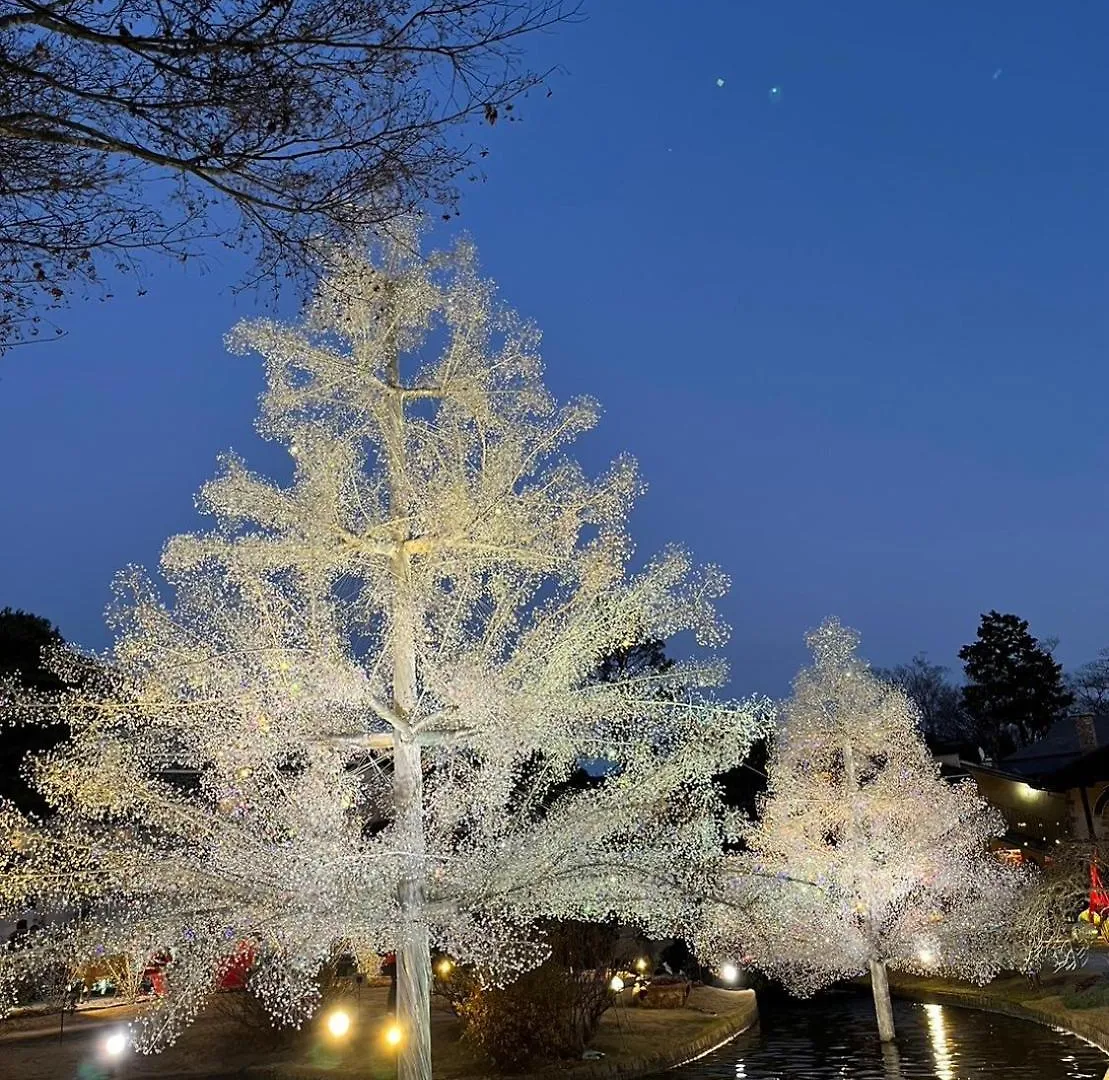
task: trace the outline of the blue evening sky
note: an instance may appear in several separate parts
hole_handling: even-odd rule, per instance
[[[589,392],[605,404],[605,420],[580,450],[592,469],[623,449],[637,456],[650,487],[632,522],[641,554],[677,539],[730,572],[732,691],[782,692],[803,656],[802,633],[831,612],[860,630],[872,661],[892,664],[920,650],[953,667],[982,610],[994,607],[1028,617],[1034,634],[1060,636],[1060,658],[1078,664],[1109,643],[1109,461],[1105,417],[1109,404],[1109,7],[1099,2],[876,0],[587,0],[588,20],[526,44],[535,65],[562,64],[550,97],[533,93],[518,123],[473,132],[490,147],[486,184],[465,184],[462,220],[507,301],[543,326],[550,383],[561,396]],[[84,304],[66,315],[67,339],[14,351],[0,365],[0,450],[7,467],[0,512],[0,602],[46,615],[75,641],[98,648],[108,643],[102,615],[114,571],[131,561],[152,566],[167,535],[200,524],[191,501],[222,449],[234,447],[265,469],[279,461],[250,428],[261,381],[258,360],[226,355],[221,335],[256,302],[229,292],[241,268],[214,252],[204,272],[154,264],[145,298],[120,282],[113,302]]]

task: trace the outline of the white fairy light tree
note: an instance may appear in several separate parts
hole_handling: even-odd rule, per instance
[[[711,933],[716,950],[741,944],[755,966],[778,977],[795,992],[805,995],[843,978],[870,974],[881,1040],[895,1038],[886,969],[988,980],[1004,965],[1006,917],[1023,890],[1024,876],[988,852],[989,842],[1005,831],[1001,817],[980,799],[971,783],[947,783],[922,740],[916,707],[903,691],[876,678],[856,655],[858,636],[832,619],[807,637],[815,663],[797,676],[768,760],[768,788],[757,817],[743,833],[747,851],[731,868],[739,887],[752,895],[749,909],[718,907]]]
[[[411,237],[343,257],[301,325],[243,323],[231,335],[232,348],[264,355],[268,380],[258,429],[291,449],[295,477],[282,487],[230,457],[199,502],[216,520],[214,531],[171,539],[162,561],[176,598],[167,606],[137,570],[120,580],[119,635],[95,685],[42,701],[7,689],[12,714],[68,722],[71,741],[33,765],[35,783],[58,812],[42,824],[0,807],[0,899],[83,912],[0,959],[10,979],[48,961],[86,954],[173,952],[166,995],[146,1019],[139,1045],[152,1050],[175,1039],[247,942],[255,961],[250,985],[278,1018],[300,1025],[313,1013],[318,970],[337,949],[397,952],[401,1080],[430,1077],[430,951],[434,945],[502,980],[542,960],[541,919],[621,916],[655,933],[692,933],[703,898],[718,889],[722,823],[713,775],[737,761],[770,720],[764,701],[724,707],[703,693],[725,677],[718,659],[597,677],[603,657],[639,641],[688,634],[710,649],[723,639],[714,604],[727,584],[717,569],[697,570],[682,551],[672,548],[632,574],[625,517],[640,484],[628,459],[593,481],[564,452],[598,417],[587,399],[559,408],[541,384],[537,331],[500,306],[466,246],[422,260]],[[550,794],[586,758],[610,763],[605,781],[591,791]]]

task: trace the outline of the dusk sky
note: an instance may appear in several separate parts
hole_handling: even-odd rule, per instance
[[[589,393],[605,405],[603,423],[578,449],[592,471],[623,450],[637,457],[649,488],[632,521],[640,558],[673,540],[730,572],[732,693],[782,693],[804,656],[802,634],[830,613],[862,631],[864,655],[885,666],[922,652],[953,668],[982,611],[993,607],[1029,618],[1033,634],[1061,638],[1057,656],[1072,666],[1109,644],[1109,444],[1109,5],[1094,3],[763,0],[586,0],[585,20],[523,43],[532,66],[563,68],[517,108],[521,122],[469,129],[474,142],[488,146],[486,183],[463,183],[462,217],[437,229],[439,240],[467,229],[505,301],[543,327],[548,380],[560,397]],[[0,520],[0,601],[54,620],[68,639],[99,649],[109,642],[103,616],[114,572],[130,562],[153,566],[168,535],[202,525],[191,500],[223,449],[234,448],[263,471],[282,467],[280,454],[252,434],[261,362],[227,354],[221,339],[238,318],[258,312],[256,298],[230,292],[244,267],[215,250],[204,269],[151,261],[142,298],[131,281],[115,281],[115,299],[78,305],[63,316],[65,340],[15,349],[0,362],[0,451],[7,466]],[[289,319],[299,306],[291,295],[278,308]]]

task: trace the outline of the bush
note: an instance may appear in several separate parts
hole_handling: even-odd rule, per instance
[[[1060,1000],[1064,1007],[1069,1009],[1078,1010],[1102,1007],[1109,1005],[1109,986],[1100,985],[1082,989],[1076,988],[1062,994]]]
[[[436,991],[446,995],[463,1024],[463,1037],[485,1055],[500,1072],[520,1071],[535,1059],[579,1058],[593,1036],[602,1016],[617,1000],[609,985],[613,971],[627,966],[638,950],[615,924],[564,923],[549,926],[545,935],[552,954],[546,962],[506,987],[487,987],[470,971],[455,967],[447,979],[437,979]]]
[[[506,988],[475,988],[460,1001],[456,1009],[463,1022],[465,1039],[481,1051],[498,1070],[507,1072],[520,1070],[536,1058],[579,1057],[594,1033],[600,1018],[614,1000],[607,973],[572,972],[549,960],[539,968],[525,974]]]

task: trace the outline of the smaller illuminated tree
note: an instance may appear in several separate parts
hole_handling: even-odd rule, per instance
[[[870,973],[881,1040],[895,1038],[886,969],[962,976],[982,983],[1001,969],[1006,951],[1003,942],[1007,914],[1022,893],[1024,875],[988,854],[989,841],[1003,832],[1003,823],[968,783],[950,784],[942,778],[920,735],[918,709],[902,690],[878,679],[856,655],[858,635],[830,618],[807,638],[815,663],[797,676],[768,765],[768,788],[757,819],[740,832],[747,850],[733,865],[735,888],[744,890],[745,904],[719,907],[712,933],[717,951],[742,945],[755,966],[780,978],[794,993],[809,994],[842,978]]]

